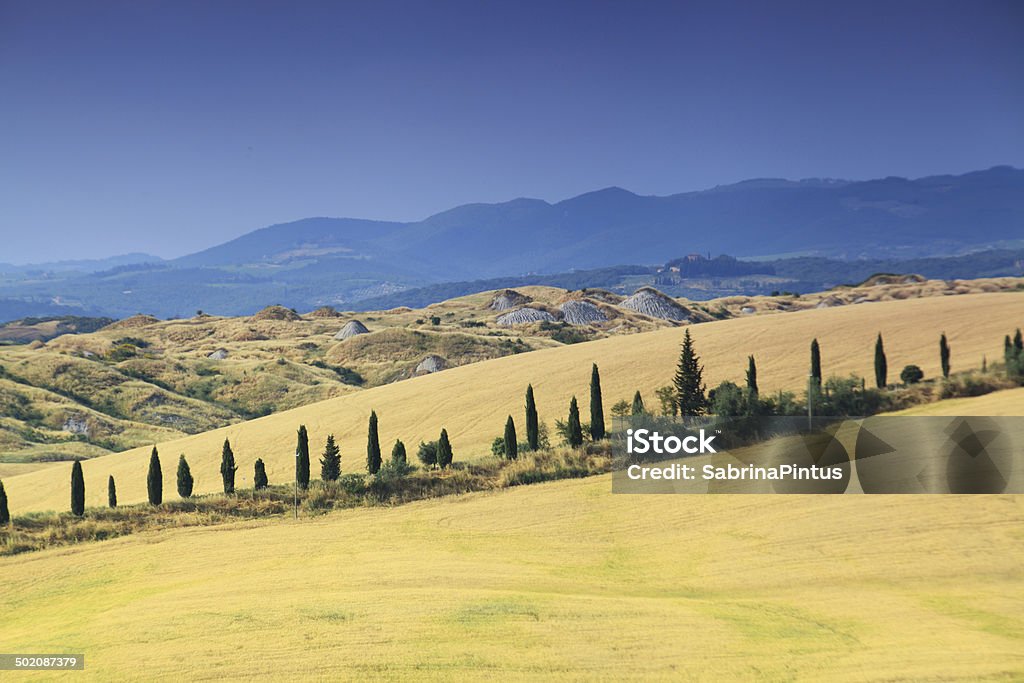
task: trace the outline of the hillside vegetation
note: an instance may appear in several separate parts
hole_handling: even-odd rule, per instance
[[[596,289],[570,291],[542,286],[482,292],[415,309],[401,308],[361,314],[340,313],[326,306],[303,315],[279,306],[269,306],[251,317],[224,318],[205,315],[165,321],[138,314],[91,333],[67,334],[45,343],[0,347],[0,463],[53,461],[92,457],[220,427],[427,373],[533,350],[714,320],[917,298],[1019,290],[1024,280],[1005,278],[965,281],[935,281],[913,276],[879,276],[855,287],[843,287],[816,294],[730,297],[704,302],[672,300],[653,290],[640,289],[646,302],[641,311],[628,308],[635,299]],[[358,319],[370,332],[339,340],[336,333]],[[551,320],[522,324],[502,324],[506,316],[522,316],[516,310]],[[674,306],[682,321],[661,319],[648,314]],[[564,306],[582,307],[592,319],[565,318]],[[494,308],[495,299],[510,296],[518,302],[510,308]]]
[[[541,420],[552,426],[556,418],[564,419],[570,396],[577,395],[585,412],[590,364],[600,364],[606,407],[639,391],[653,404],[654,389],[669,383],[678,355],[681,332],[676,327],[640,334],[620,336],[490,360],[371,389],[355,391],[333,399],[208,432],[158,443],[167,463],[184,452],[192,466],[198,493],[220,490],[219,464],[222,442],[229,437],[239,462],[238,487],[252,486],[252,462],[258,457],[265,461],[271,483],[291,481],[294,473],[295,430],[300,423],[307,426],[315,454],[331,432],[341,444],[343,472],[364,469],[367,421],[371,409],[379,413],[381,442],[387,447],[398,437],[411,447],[421,440],[435,439],[442,426],[448,429],[458,462],[489,454],[491,441],[500,434],[506,414],[521,417],[525,385],[534,384]],[[959,372],[1000,358],[1008,321],[1024,319],[1024,293],[990,293],[881,302],[866,305],[818,308],[781,315],[752,316],[689,326],[705,366],[705,380],[710,387],[726,379],[741,380],[748,353],[757,356],[761,391],[767,394],[781,389],[800,391],[806,384],[809,341],[816,337],[821,342],[824,374],[871,376],[875,335],[884,333],[890,368],[916,363],[929,378],[939,374],[938,337],[945,331],[953,350],[953,366]],[[126,503],[145,500],[145,467],[151,449],[144,447],[121,454],[99,457],[84,463],[88,505],[104,505],[107,475],[115,475],[120,499]],[[68,492],[68,465],[18,475],[5,481],[13,511],[66,509]]]
[[[1019,646],[1024,635],[1024,600],[1019,590],[1024,559],[1024,503],[1019,496],[612,496],[607,475],[415,503],[390,509],[360,508],[295,522],[285,519],[166,531],[0,559],[6,589],[0,595],[0,650],[85,652],[88,680],[126,680],[144,670],[147,679],[430,679],[741,679],[863,681],[866,676],[888,680],[1016,679],[1024,675]]]

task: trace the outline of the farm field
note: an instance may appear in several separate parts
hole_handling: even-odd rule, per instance
[[[311,449],[315,455],[329,432],[335,434],[341,446],[343,471],[359,471],[365,466],[366,419],[372,409],[379,414],[381,442],[386,450],[399,437],[414,449],[419,440],[435,439],[442,426],[448,429],[458,461],[487,455],[491,441],[502,429],[505,414],[521,415],[525,385],[534,383],[541,420],[552,427],[555,419],[564,417],[571,394],[578,395],[585,415],[590,364],[596,362],[601,367],[605,407],[640,390],[652,406],[656,387],[669,384],[683,331],[673,328],[536,351],[477,363],[350,394],[243,423],[158,444],[168,473],[181,452],[190,460],[198,493],[218,491],[220,452],[224,438],[230,438],[239,464],[238,487],[252,485],[252,463],[258,456],[266,462],[270,482],[290,481],[294,471],[295,429],[304,423],[310,431]],[[989,293],[892,301],[711,322],[689,327],[702,357],[708,387],[726,379],[741,380],[748,353],[757,356],[761,391],[802,390],[806,380],[809,341],[816,336],[821,343],[825,376],[856,374],[870,377],[875,334],[884,334],[890,369],[916,362],[930,378],[939,373],[938,337],[945,331],[952,347],[954,371],[980,367],[984,356],[991,361],[1001,357],[1003,335],[1024,317],[1024,293]],[[145,500],[145,475],[149,446],[85,461],[87,505],[105,505],[107,475],[117,479],[119,499],[125,503]],[[12,511],[63,509],[67,506],[69,465],[63,465],[5,479]]]
[[[312,518],[165,531],[0,559],[6,589],[0,596],[0,650],[86,653],[85,680],[131,680],[144,670],[147,680],[294,679],[568,679],[836,680],[1009,680],[1024,677],[1024,500],[1019,496],[613,496],[608,475],[414,503],[396,508],[360,508]],[[46,680],[47,675],[31,674],[21,680]]]

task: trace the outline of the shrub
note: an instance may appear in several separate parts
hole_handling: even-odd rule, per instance
[[[268,480],[264,462],[258,458],[254,464],[254,490],[261,490],[267,488],[268,484]]]
[[[425,467],[432,468],[437,465],[438,459],[437,451],[438,449],[438,441],[432,441],[430,442],[421,442],[418,448],[417,457]]]
[[[921,368],[915,365],[908,365],[903,368],[900,375],[901,381],[907,384],[915,384],[919,382],[924,378],[924,374]]]

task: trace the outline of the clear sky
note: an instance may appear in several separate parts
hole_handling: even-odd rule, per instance
[[[0,0],[0,262],[34,262],[142,251],[173,258],[272,223],[319,215],[415,220],[458,204],[530,196],[553,201],[614,184],[642,194],[667,194],[759,177],[873,177],[965,172],[998,164],[1024,165],[1024,2],[967,0],[960,2],[783,2],[524,1],[210,2],[147,0],[64,2]]]

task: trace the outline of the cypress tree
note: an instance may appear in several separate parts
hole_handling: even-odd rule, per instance
[[[180,454],[177,472],[177,492],[181,498],[187,498],[191,497],[193,490],[194,480],[191,474],[190,468],[184,454]]]
[[[748,358],[748,368],[746,372],[746,385],[748,392],[749,398],[754,401],[758,400],[759,392],[757,381],[757,371],[755,358],[752,354]]]
[[[539,449],[539,421],[532,384],[528,386],[526,394],[526,422],[527,440],[530,450],[535,451]]]
[[[590,407],[591,415],[590,429],[592,440],[597,441],[602,440],[605,436],[605,427],[599,370],[595,362],[592,367],[592,372],[590,384],[591,403]]]
[[[257,459],[254,464],[254,490],[260,490],[265,488],[269,485],[264,462],[261,459]]]
[[[0,481],[0,525],[8,525],[10,522],[10,517],[7,496],[2,481]]]
[[[321,479],[326,482],[329,481],[336,481],[340,475],[341,458],[339,449],[332,434],[327,436],[325,447],[320,460],[321,466]]]
[[[407,466],[407,456],[405,444],[400,440],[396,440],[391,453],[391,463],[394,468],[400,470]]]
[[[304,490],[308,488],[310,479],[310,464],[308,440],[308,434],[305,426],[301,424],[297,435],[296,458],[296,480],[299,487]]]
[[[504,437],[505,455],[507,459],[514,460],[518,458],[518,446],[516,433],[513,418],[509,414],[504,431]]]
[[[820,346],[816,338],[812,340],[811,347],[811,359],[810,374],[813,380],[813,383],[820,389],[822,382],[821,357],[820,350]]]
[[[583,445],[583,437],[577,400],[573,395],[570,404],[568,419],[568,443],[570,447],[577,448]]]
[[[704,414],[707,408],[706,387],[703,383],[702,378],[703,368],[695,351],[689,328],[685,332],[676,373],[674,379],[675,398],[681,415],[685,417]]]
[[[226,438],[222,448],[222,460],[220,468],[222,479],[224,493],[230,495],[235,492],[235,475],[237,468],[233,452],[228,439]]]
[[[162,503],[162,487],[163,483],[161,466],[156,446],[154,447],[151,454],[147,479],[148,500],[151,505],[157,506]]]
[[[1017,328],[1014,336],[1013,343],[1014,348],[1018,355],[1024,350],[1024,337],[1020,328]]]
[[[948,378],[950,373],[950,348],[945,333],[942,333],[940,339],[940,359],[942,374],[944,378]]]
[[[111,508],[117,508],[117,498],[116,487],[114,478],[111,474],[108,478],[108,506]]]
[[[876,342],[874,356],[874,370],[877,388],[884,389],[887,385],[887,360],[884,348],[883,339],[879,332]]]
[[[81,516],[84,514],[85,500],[85,488],[84,477],[80,461],[76,460],[73,464],[71,478],[71,510],[74,515]]]
[[[450,467],[453,461],[453,453],[446,428],[441,430],[437,448],[437,460],[438,466],[442,469]]]
[[[371,411],[368,428],[367,455],[367,469],[370,474],[376,474],[380,470],[382,463],[382,455],[379,441],[378,428],[378,420],[375,411]]]
[[[639,390],[637,390],[634,396],[632,401],[631,412],[632,415],[640,415],[645,413],[644,403]]]

